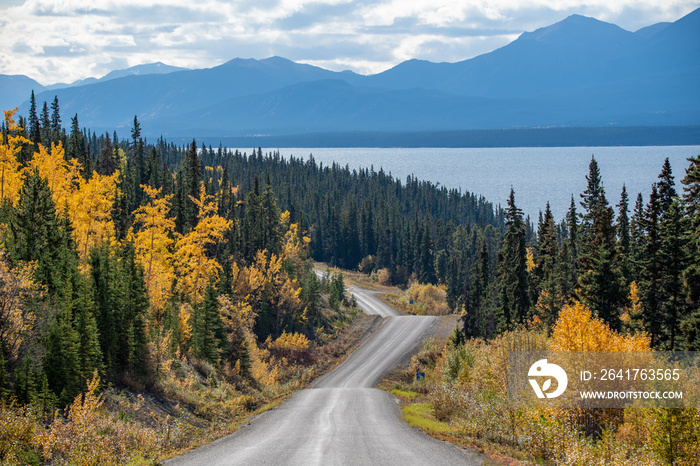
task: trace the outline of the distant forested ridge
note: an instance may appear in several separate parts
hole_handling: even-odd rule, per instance
[[[607,146],[655,146],[700,145],[700,126],[654,126],[644,127],[622,126],[604,127],[554,127],[511,129],[444,131],[382,132],[346,132],[269,136],[227,137],[220,138],[204,137],[202,141],[220,141],[227,145],[235,147],[320,147],[442,147],[466,148],[515,147],[584,147]]]
[[[692,158],[678,188],[669,164],[665,164],[648,201],[638,198],[632,203],[624,190],[616,207],[609,202],[594,157],[591,161],[587,190],[572,202],[566,218],[556,222],[547,206],[535,225],[521,214],[512,191],[504,210],[474,194],[447,189],[411,176],[399,181],[378,168],[351,169],[334,164],[327,166],[254,148],[250,153],[225,148],[145,140],[136,116],[128,138],[113,133],[96,134],[80,126],[76,114],[64,128],[57,99],[39,109],[33,96],[28,118],[5,112],[0,159],[2,305],[0,309],[0,386],[3,396],[13,395],[23,403],[40,402],[48,409],[68,403],[95,371],[117,384],[140,379],[148,383],[158,354],[188,354],[219,367],[236,367],[237,374],[250,374],[250,351],[260,343],[295,333],[313,340],[330,319],[320,308],[319,285],[308,258],[380,276],[383,281],[404,286],[411,281],[444,285],[449,307],[462,315],[465,335],[488,338],[523,324],[552,325],[565,303],[581,301],[615,330],[649,332],[653,348],[700,349],[700,157]]]

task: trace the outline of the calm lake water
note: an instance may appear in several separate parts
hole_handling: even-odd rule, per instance
[[[682,192],[681,180],[685,175],[688,157],[700,155],[700,146],[665,146],[661,147],[581,147],[547,148],[280,148],[280,155],[307,159],[311,153],[316,161],[328,165],[334,162],[354,168],[368,168],[373,166],[376,172],[381,167],[403,181],[410,175],[450,188],[455,188],[481,195],[491,202],[505,206],[512,185],[517,205],[536,222],[538,214],[549,200],[556,221],[562,220],[568,210],[572,194],[577,203],[586,187],[586,177],[591,156],[595,156],[599,166],[608,201],[612,206],[619,202],[622,185],[626,184],[630,199],[630,210],[634,207],[637,193],[641,192],[647,203],[652,183],[656,182],[665,158],[669,158],[675,178],[677,191]]]

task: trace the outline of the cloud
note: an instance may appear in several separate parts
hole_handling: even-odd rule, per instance
[[[336,70],[349,69],[364,73],[377,73],[411,57],[439,61],[459,61],[490,51],[513,40],[521,33],[551,24],[575,13],[591,16],[634,30],[661,21],[674,21],[698,6],[689,0],[618,0],[412,0],[199,0],[157,0],[150,2],[139,0],[29,0],[22,3],[15,0],[0,7],[0,73],[29,75],[43,83],[68,82],[92,76],[101,76],[118,66],[128,66],[159,61],[183,67],[212,67],[236,57],[264,58],[275,55]]]

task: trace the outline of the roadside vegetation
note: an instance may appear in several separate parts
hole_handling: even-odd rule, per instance
[[[623,335],[611,329],[580,303],[565,306],[550,335],[538,322],[504,333],[489,341],[477,339],[464,340],[458,331],[446,342],[428,341],[421,352],[414,356],[409,366],[392,374],[381,385],[401,399],[403,416],[408,423],[435,437],[484,452],[497,464],[620,465],[696,465],[700,459],[700,408],[674,409],[651,409],[632,406],[624,409],[549,409],[534,407],[509,397],[507,369],[509,351],[650,351],[648,336],[641,333]],[[425,373],[425,379],[416,380],[417,372]],[[689,377],[700,380],[697,372]]]

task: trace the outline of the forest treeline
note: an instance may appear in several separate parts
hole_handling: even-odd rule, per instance
[[[667,161],[647,203],[640,196],[631,210],[625,190],[615,208],[607,200],[595,158],[591,161],[587,190],[572,202],[567,218],[557,223],[547,207],[535,227],[517,207],[513,192],[504,210],[477,196],[410,177],[400,181],[381,169],[318,165],[311,155],[307,160],[254,150],[247,154],[234,150],[143,139],[136,116],[128,138],[108,133],[99,135],[79,126],[77,114],[64,129],[57,100],[38,111],[33,95],[28,118],[6,112],[2,128],[0,175],[3,304],[0,308],[0,383],[5,397],[52,406],[68,403],[95,370],[117,385],[133,378],[148,380],[155,347],[167,346],[171,354],[189,354],[246,374],[252,344],[294,333],[312,339],[329,321],[321,311],[320,284],[307,258],[369,273],[379,273],[398,286],[412,281],[445,285],[449,308],[462,314],[466,336],[490,338],[532,320],[551,326],[565,304],[580,300],[615,330],[649,332],[653,347],[674,350],[700,348],[700,243],[700,158],[692,158],[680,193]]]
[[[450,276],[455,282],[448,282],[448,296],[465,310],[464,331],[469,336],[490,337],[525,323],[538,322],[551,329],[564,306],[576,302],[582,303],[613,330],[631,333],[642,331],[649,335],[652,349],[676,351],[700,349],[700,156],[688,158],[690,164],[681,180],[682,190],[677,190],[669,159],[665,160],[647,201],[639,193],[632,208],[625,185],[614,208],[607,199],[597,162],[593,156],[590,163],[586,189],[577,203],[573,196],[565,220],[556,224],[548,205],[538,221],[536,234],[528,241],[527,226],[511,192],[505,212],[505,230],[495,263],[488,262],[486,251],[482,251],[483,259],[475,259],[471,268]]]

